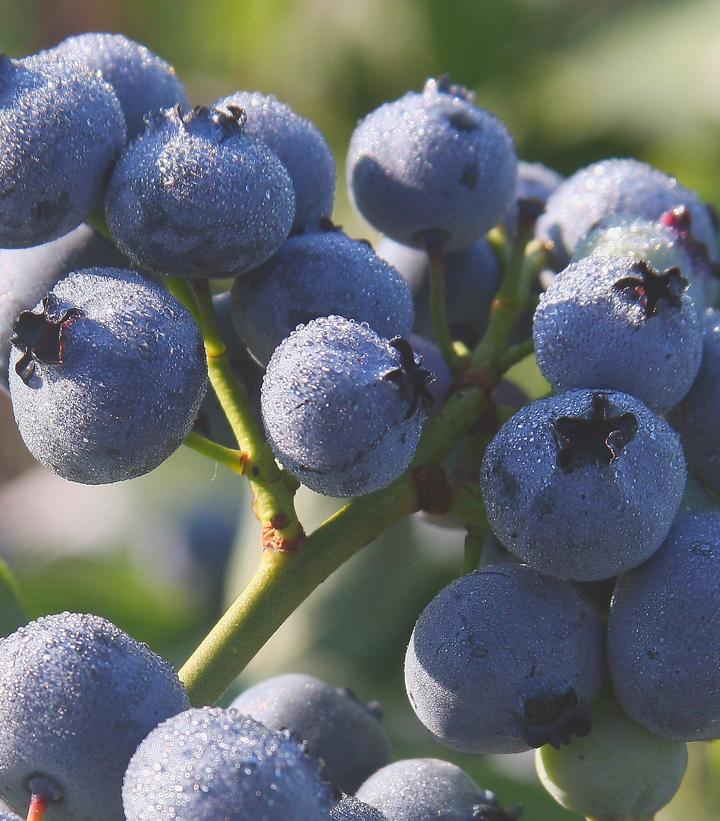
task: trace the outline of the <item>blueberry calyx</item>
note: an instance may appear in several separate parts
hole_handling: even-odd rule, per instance
[[[189,131],[197,129],[201,131],[206,130],[208,126],[217,128],[220,132],[220,142],[240,134],[244,129],[247,119],[247,114],[244,108],[231,103],[219,107],[209,106],[196,106],[186,115],[182,119],[183,126]]]
[[[419,357],[419,364],[415,359],[415,355],[411,345],[405,338],[398,336],[391,339],[388,344],[399,352],[401,359],[401,366],[384,374],[382,378],[386,379],[394,384],[399,388],[404,399],[408,400],[408,408],[405,418],[410,419],[421,404],[427,411],[432,405],[434,400],[427,384],[435,380],[433,374],[421,366],[423,358]]]
[[[561,417],[549,423],[551,431],[558,447],[557,464],[563,472],[567,473],[586,465],[608,466],[618,459],[626,445],[635,437],[638,427],[637,417],[629,412],[613,416],[613,409],[607,395],[603,393],[597,393],[592,396],[590,415],[585,417]]]
[[[34,773],[27,778],[27,786],[31,795],[36,796],[40,796],[49,802],[60,801],[64,796],[64,791],[58,782],[53,778],[41,773]]]
[[[712,260],[706,244],[696,239],[692,233],[692,213],[686,205],[680,205],[662,214],[659,221],[674,233],[680,246],[684,249],[690,258],[694,270],[706,272],[713,278],[720,278],[720,265]],[[717,214],[712,206],[706,205],[707,210],[710,215],[713,225],[717,225]]]
[[[424,88],[424,93],[439,93],[459,98],[472,103],[475,98],[474,93],[460,84],[451,82],[450,75],[447,73],[435,78],[429,78],[426,82]],[[472,129],[476,128],[477,124],[472,122]]]
[[[562,693],[543,693],[523,700],[524,738],[531,747],[536,748],[548,744],[557,749],[561,744],[569,744],[573,736],[584,737],[590,732],[591,724],[589,712],[586,706],[580,703],[576,692],[572,688]]]
[[[13,333],[10,343],[23,352],[15,366],[15,372],[28,385],[39,363],[50,365],[62,364],[64,357],[65,332],[76,320],[84,315],[80,309],[61,302],[52,292],[42,299],[40,312],[26,310],[19,313],[13,327]]]
[[[523,809],[522,805],[518,805],[509,809],[504,809],[497,804],[497,799],[492,803],[486,803],[473,805],[471,812],[471,818],[475,821],[518,821],[522,815]]]
[[[682,305],[682,294],[688,287],[688,281],[683,277],[679,268],[674,266],[662,272],[657,272],[647,260],[639,260],[630,267],[631,274],[618,280],[613,286],[614,290],[620,293],[629,300],[636,302],[644,309],[646,319],[659,314],[661,300],[666,301],[669,306],[679,309]]]

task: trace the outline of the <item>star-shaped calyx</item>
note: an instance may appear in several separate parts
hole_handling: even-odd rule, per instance
[[[399,388],[404,399],[408,400],[408,408],[405,419],[410,419],[421,404],[427,411],[433,402],[433,397],[428,388],[428,384],[434,380],[433,374],[416,362],[414,352],[409,342],[405,338],[397,336],[390,340],[388,344],[399,352],[401,357],[401,366],[390,371],[383,375],[383,378],[394,383]]]
[[[627,299],[643,307],[645,319],[657,315],[663,303],[678,309],[682,306],[682,295],[688,286],[688,281],[682,275],[679,267],[672,267],[658,273],[648,261],[643,259],[635,262],[630,266],[628,276],[623,277],[613,284],[613,289],[621,294]]]
[[[688,206],[680,205],[661,215],[659,222],[671,230],[676,237],[678,243],[688,256],[692,265],[694,275],[720,278],[720,265],[711,259],[707,245],[694,237],[692,231],[692,215]],[[708,205],[708,212],[715,226],[717,216],[712,208]]]
[[[578,468],[586,465],[609,466],[621,455],[626,445],[635,437],[638,427],[637,416],[628,412],[620,414],[615,413],[606,393],[595,393],[592,398],[589,416],[561,417],[549,423],[557,446],[557,464],[563,472],[569,473]]]
[[[40,311],[36,312],[27,310],[20,313],[13,326],[13,334],[9,342],[22,353],[15,366],[16,373],[28,385],[39,364],[53,365],[62,364],[64,357],[65,332],[84,313],[79,309],[61,302],[53,293],[49,293],[42,301]]]
[[[586,705],[581,704],[574,689],[571,688],[561,693],[546,692],[523,700],[523,711],[524,738],[529,745],[534,748],[549,744],[557,749],[562,744],[569,744],[573,736],[584,737],[590,732],[591,724],[589,713]]]

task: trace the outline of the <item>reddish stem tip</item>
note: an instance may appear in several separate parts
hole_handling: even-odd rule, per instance
[[[32,794],[27,817],[27,821],[43,821],[44,817],[49,805],[50,800],[47,796],[39,794]]]

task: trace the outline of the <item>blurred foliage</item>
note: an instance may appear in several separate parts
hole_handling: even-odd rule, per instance
[[[342,167],[348,139],[356,121],[380,103],[420,87],[427,76],[447,72],[477,92],[478,102],[496,112],[511,127],[522,158],[542,161],[564,173],[603,157],[632,155],[653,162],[717,204],[720,200],[720,85],[720,3],[713,0],[385,0],[96,0],[0,0],[0,50],[17,57],[52,45],[68,34],[88,30],[120,31],[146,44],[174,64],[195,103],[206,103],[240,88],[273,93],[316,122],[328,138],[338,159],[338,201],[335,219],[357,236],[376,236],[349,207]],[[457,761],[509,804],[524,802],[529,821],[569,818],[534,782],[527,756],[500,759],[453,754],[437,745],[414,719],[402,686],[402,656],[416,614],[460,568],[462,534],[412,522],[398,524],[326,583],[278,633],[249,668],[246,681],[291,670],[310,672],[385,701],[388,727],[399,754],[439,756]],[[206,508],[215,492],[246,513],[248,494],[227,476],[202,467],[194,455],[182,454],[139,483],[131,518],[148,525],[145,550],[130,550],[132,527],[118,534],[97,555],[57,554],[45,559],[33,539],[32,557],[18,532],[0,542],[16,567],[31,615],[67,608],[100,612],[179,663],[213,620],[220,604],[216,591],[228,558],[221,538],[203,563],[178,528],[162,550],[156,543],[163,511],[169,528],[201,497]],[[691,769],[678,797],[659,819],[720,819],[720,749],[717,744],[691,745]],[[242,515],[226,594],[236,593],[256,562],[257,526],[250,516]],[[514,369],[513,376],[538,396],[546,387],[531,358]],[[337,505],[309,494],[300,496],[304,518],[317,522]],[[4,577],[0,575],[0,634],[19,618],[12,596],[3,596]],[[2,425],[2,457],[20,450],[8,421]]]

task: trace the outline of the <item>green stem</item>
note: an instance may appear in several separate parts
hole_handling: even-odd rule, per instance
[[[430,307],[433,330],[437,344],[453,375],[456,376],[462,372],[464,361],[455,347],[449,329],[446,306],[446,289],[445,284],[446,278],[445,259],[441,239],[434,235],[427,238],[425,244],[429,262],[430,278]]]
[[[228,448],[213,441],[195,432],[191,432],[184,441],[185,445],[215,461],[220,463],[228,467],[235,472],[240,473],[244,473],[245,469],[241,451]]]
[[[9,635],[28,621],[26,612],[22,600],[19,587],[12,573],[4,561],[0,560],[0,637]]]
[[[503,353],[499,355],[497,363],[499,372],[504,373],[516,364],[524,359],[528,356],[534,353],[534,339],[530,337],[522,341],[507,348]]]
[[[632,815],[623,815],[611,818],[598,819],[598,818],[591,816],[586,816],[586,821],[655,821],[655,814],[644,815]]]
[[[465,537],[463,561],[461,571],[461,575],[466,575],[478,569],[485,541],[486,533],[485,531],[472,528],[468,530]]]

